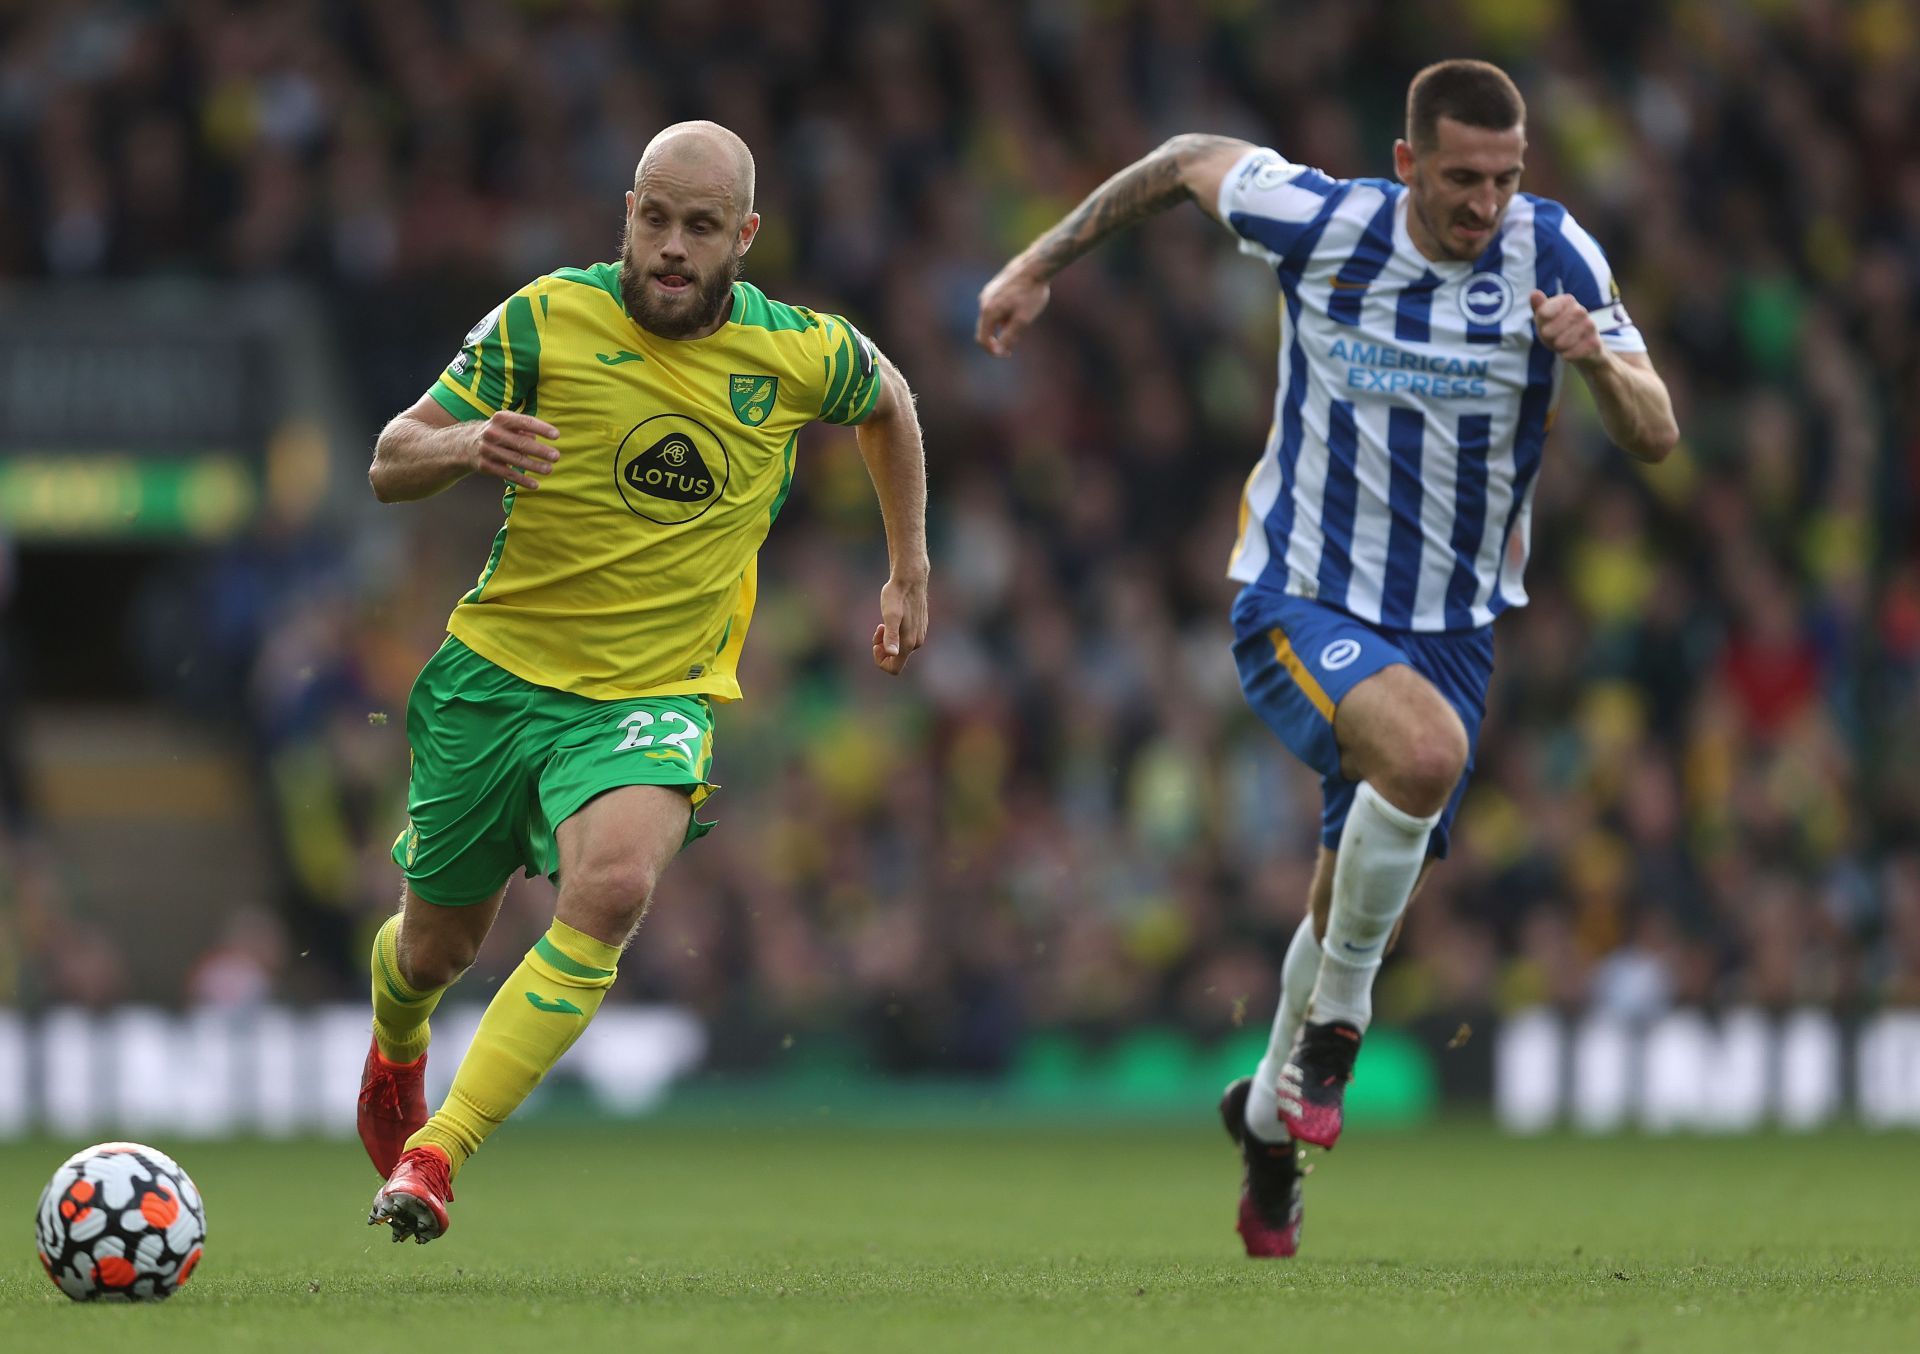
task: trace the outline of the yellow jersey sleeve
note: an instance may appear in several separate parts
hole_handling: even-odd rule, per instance
[[[541,351],[547,308],[546,277],[521,289],[490,312],[468,332],[461,348],[428,393],[449,413],[462,421],[484,418],[501,409],[536,414]]]
[[[844,425],[859,424],[870,414],[876,402],[881,383],[877,352],[871,342],[843,317],[823,313],[816,316],[823,363],[823,386],[818,417],[821,421]]]

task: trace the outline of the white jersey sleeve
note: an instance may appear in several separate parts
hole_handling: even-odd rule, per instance
[[[1646,341],[1627,312],[1607,258],[1594,238],[1568,213],[1562,213],[1550,236],[1557,254],[1557,271],[1564,290],[1575,296],[1594,318],[1603,346],[1614,352],[1646,353]]]
[[[1338,182],[1311,167],[1290,162],[1272,148],[1255,148],[1238,159],[1223,180],[1217,207],[1218,218],[1241,239],[1241,251],[1279,265],[1297,243],[1321,217]]]

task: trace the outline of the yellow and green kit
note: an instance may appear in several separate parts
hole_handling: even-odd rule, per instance
[[[534,493],[505,489],[502,523],[477,582],[448,620],[449,641],[416,682],[407,717],[413,760],[408,823],[393,852],[422,899],[456,906],[486,898],[519,867],[551,874],[553,828],[595,794],[623,784],[685,785],[697,805],[710,788],[711,704],[740,698],[736,669],[755,603],[757,553],[792,486],[797,431],[811,421],[855,425],[873,410],[881,384],[876,350],[846,319],[776,302],[748,283],[735,282],[727,322],[705,339],[664,340],[636,324],[621,300],[618,264],[560,269],[521,288],[476,325],[429,393],[455,418],[482,419],[503,408],[535,415],[559,429],[559,462]]]

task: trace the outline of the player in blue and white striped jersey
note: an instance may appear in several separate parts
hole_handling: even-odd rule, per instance
[[[1424,869],[1447,852],[1449,826],[1471,770],[1492,662],[1491,621],[1523,603],[1531,505],[1560,383],[1569,364],[1586,379],[1608,435],[1636,459],[1659,462],[1679,440],[1669,397],[1623,304],[1603,251],[1559,203],[1518,192],[1525,146],[1525,103],[1505,73],[1481,61],[1445,61],[1420,72],[1409,87],[1406,137],[1393,147],[1397,179],[1336,179],[1238,139],[1180,135],[1111,179],[1007,265],[982,292],[978,341],[1002,356],[1048,304],[1050,277],[1119,227],[1188,199],[1217,218],[1275,270],[1281,291],[1281,338],[1274,423],[1247,486],[1229,574],[1244,585],[1233,608],[1236,658],[1249,704],[1324,781],[1322,848],[1306,918],[1283,960],[1281,1000],[1267,1054],[1253,1076],[1230,1087],[1221,1107],[1246,1165],[1238,1225],[1250,1255],[1293,1255],[1301,1221],[1295,1141],[1331,1146],[1340,1132],[1343,1092],[1371,1014],[1371,984]]]

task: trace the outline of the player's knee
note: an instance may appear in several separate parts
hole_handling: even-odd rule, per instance
[[[1449,709],[1446,720],[1431,720],[1409,733],[1394,754],[1387,786],[1377,786],[1395,806],[1409,813],[1425,816],[1439,812],[1447,804],[1465,769],[1468,755],[1467,739],[1459,720]]]
[[[418,990],[431,990],[451,985],[471,967],[477,958],[478,941],[458,933],[406,938],[400,952],[403,975],[409,985]]]
[[[658,870],[650,861],[635,857],[623,857],[586,864],[563,880],[568,910],[593,917],[606,924],[624,924],[627,929],[638,923],[650,900],[658,879]]]

